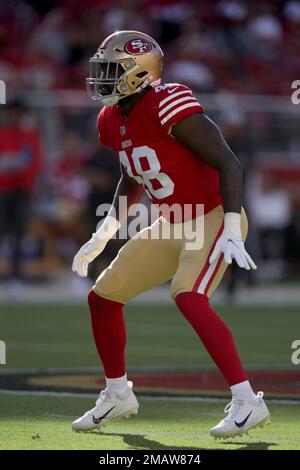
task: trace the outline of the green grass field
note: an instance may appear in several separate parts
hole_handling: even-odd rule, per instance
[[[157,400],[153,401],[140,399],[140,414],[127,420],[121,420],[110,424],[103,428],[103,432],[95,431],[87,433],[78,433],[71,431],[70,423],[91,405],[92,400],[79,398],[33,397],[26,396],[22,397],[2,395],[0,399],[1,416],[0,425],[0,449],[86,449],[109,450],[116,449],[127,450],[138,449],[147,450],[160,449],[164,450],[219,449],[278,449],[300,449],[299,429],[300,411],[299,406],[271,405],[272,422],[270,426],[250,431],[248,436],[235,438],[224,441],[216,441],[208,435],[208,431],[221,417],[224,404],[201,403],[197,402]]]
[[[102,433],[98,431],[85,434],[71,432],[70,423],[93,404],[93,399],[75,397],[17,395],[2,393],[0,397],[0,449],[163,449],[300,449],[300,435],[299,431],[300,413],[299,406],[271,403],[272,422],[270,426],[250,432],[249,436],[227,440],[223,442],[213,440],[208,434],[209,430],[223,415],[224,402],[215,402],[163,399],[140,399],[140,414],[129,419],[112,423],[104,428]],[[1,327],[0,338],[7,344],[7,365],[0,368],[0,374],[11,368],[65,368],[94,367],[98,365],[98,360],[91,337],[87,307],[76,306],[14,305],[1,306],[0,323]],[[128,332],[127,362],[128,368],[167,367],[172,368],[213,367],[204,349],[189,326],[173,306],[168,307],[134,306],[127,307],[126,315]],[[252,368],[295,368],[291,362],[291,344],[300,330],[300,315],[296,308],[244,308],[229,306],[217,309],[231,328],[246,366]]]
[[[90,320],[87,306],[29,305],[0,305],[0,319],[1,325],[0,338],[7,343],[7,366],[0,366],[3,371],[7,368],[88,367],[99,365],[90,329]],[[127,347],[127,364],[129,368],[140,367],[201,367],[213,365],[192,329],[174,306],[140,306],[134,305],[127,307],[126,318],[128,338]],[[291,344],[300,330],[300,320],[299,309],[295,307],[280,308],[268,307],[257,308],[249,307],[225,306],[216,309],[231,328],[236,340],[242,357],[248,367],[294,367],[291,362]]]

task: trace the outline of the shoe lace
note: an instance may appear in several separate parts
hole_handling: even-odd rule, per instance
[[[244,404],[244,400],[240,399],[232,399],[232,401],[225,406],[224,411],[227,415],[228,416],[224,419],[227,420],[234,420],[239,413]]]

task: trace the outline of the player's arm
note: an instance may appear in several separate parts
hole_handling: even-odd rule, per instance
[[[223,253],[225,261],[230,264],[234,258],[239,266],[246,269],[256,269],[256,265],[244,248],[241,231],[241,211],[242,189],[242,171],[240,163],[227,144],[218,127],[213,121],[204,114],[200,113],[195,113],[175,124],[172,129],[172,135],[181,142],[188,147],[203,161],[215,169],[219,172],[221,194],[224,206],[224,230],[217,242],[210,258],[211,263],[215,262],[222,252]]]
[[[242,171],[240,163],[227,144],[220,131],[217,125],[209,118],[205,114],[195,113],[183,120],[173,126],[172,131],[172,135],[193,151],[203,161],[218,171],[220,178],[220,187],[225,213],[230,212],[241,213],[242,185]]]
[[[127,218],[127,212],[131,205],[137,202],[140,198],[143,191],[143,187],[125,173],[121,164],[121,177],[117,186],[111,208],[100,227],[92,236],[90,240],[83,245],[75,256],[73,261],[72,270],[82,277],[86,277],[88,272],[88,266],[104,249],[109,240],[114,236],[121,226],[121,225]],[[121,195],[127,197],[127,201],[126,208],[119,204]]]
[[[144,191],[144,189],[142,185],[138,183],[135,179],[129,176],[124,169],[122,164],[120,164],[121,176],[116,189],[112,204],[111,212],[115,213],[119,223],[122,224],[127,218],[129,208],[134,204],[139,201]],[[119,204],[121,196],[127,197],[127,207],[123,209],[123,205]]]

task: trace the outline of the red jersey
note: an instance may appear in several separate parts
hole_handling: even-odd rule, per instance
[[[97,120],[100,142],[112,148],[119,154],[120,160],[129,176],[133,177],[144,186],[145,191],[153,203],[159,205],[163,203],[169,205],[178,204],[183,207],[186,203],[192,205],[194,215],[196,204],[203,204],[205,214],[222,203],[219,186],[219,177],[218,172],[203,161],[187,147],[171,135],[172,126],[176,123],[195,113],[203,113],[204,109],[193,95],[191,90],[187,86],[176,84],[162,84],[152,88],[146,93],[131,111],[128,117],[124,116],[119,106],[107,107],[102,108]]]

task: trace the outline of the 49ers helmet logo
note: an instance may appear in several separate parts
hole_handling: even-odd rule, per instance
[[[144,54],[150,52],[152,48],[152,44],[145,39],[141,38],[137,38],[129,41],[125,44],[125,48],[124,48],[126,52],[133,55]]]

